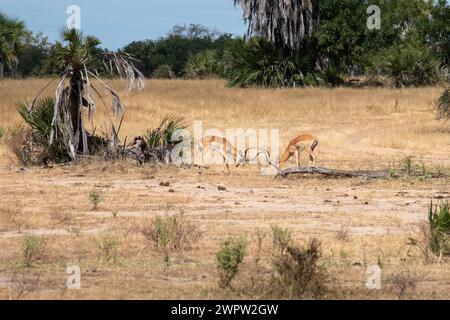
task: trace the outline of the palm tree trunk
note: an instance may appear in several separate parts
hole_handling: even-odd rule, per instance
[[[4,79],[4,65],[2,61],[0,61],[0,79]]]

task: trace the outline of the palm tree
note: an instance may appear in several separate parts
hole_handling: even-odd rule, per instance
[[[92,36],[84,36],[80,30],[63,27],[60,31],[61,42],[57,42],[55,46],[55,57],[59,72],[58,84],[55,93],[55,99],[54,112],[50,137],[50,146],[58,138],[62,138],[68,153],[73,160],[78,154],[89,155],[88,134],[85,129],[82,109],[86,107],[89,121],[95,110],[94,95],[97,95],[104,105],[104,100],[90,78],[97,79],[111,96],[113,115],[119,115],[123,110],[123,105],[117,93],[100,78],[93,68],[94,59],[93,51],[101,44],[100,40]],[[134,58],[129,54],[122,52],[106,52],[105,57],[105,67],[112,73],[116,72],[120,78],[128,80],[130,90],[135,88],[144,89],[144,76],[133,64]],[[114,142],[118,143],[117,131],[111,121]],[[39,96],[50,84],[53,80],[46,85],[36,97],[30,107],[32,109]]]
[[[319,0],[234,0],[234,6],[240,5],[242,7],[244,19],[248,25],[248,35],[255,34],[260,36],[266,39],[272,43],[280,50],[278,54],[282,55],[285,49],[298,49],[303,39],[312,34],[316,23],[319,17]]]
[[[5,67],[7,67],[13,71],[18,62],[18,55],[22,46],[23,38],[25,34],[25,26],[24,22],[10,16],[0,11],[0,79],[4,78]]]

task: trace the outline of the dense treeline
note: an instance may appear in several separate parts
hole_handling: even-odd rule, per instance
[[[320,14],[312,33],[301,40],[300,44],[294,48],[281,46],[269,41],[261,33],[242,39],[210,30],[200,25],[175,26],[166,36],[156,40],[133,41],[121,49],[138,59],[137,66],[146,77],[175,78],[206,78],[215,76],[228,79],[229,85],[246,87],[256,85],[280,87],[310,85],[335,85],[343,82],[350,76],[366,76],[372,84],[378,83],[380,78],[390,79],[394,87],[430,85],[448,77],[450,58],[450,5],[444,0],[429,1],[415,0],[374,0],[369,2],[365,0],[322,0],[317,2]],[[53,75],[60,71],[55,58],[59,43],[52,44],[40,33],[33,33],[23,28],[23,33],[16,32],[15,50],[18,63],[6,63],[6,33],[0,30],[0,65],[5,69],[5,75],[20,77]],[[381,30],[369,30],[366,24],[369,15],[366,10],[370,5],[378,5],[381,9]],[[102,59],[105,49],[97,48],[92,52],[95,70],[100,74],[107,72]]]

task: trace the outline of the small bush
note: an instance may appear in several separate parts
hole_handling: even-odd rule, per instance
[[[107,261],[113,261],[115,262],[117,260],[118,250],[120,243],[118,239],[117,238],[110,235],[107,235],[97,240],[97,244],[100,251]]]
[[[281,254],[283,254],[286,250],[290,243],[292,238],[292,234],[288,229],[284,229],[278,226],[273,226],[272,228],[273,242],[274,248]]]
[[[306,247],[301,247],[294,245],[289,245],[284,254],[275,255],[273,263],[274,267],[275,275],[273,279],[273,284],[271,287],[275,296],[292,299],[293,298],[317,298],[324,294],[326,290],[325,284],[327,279],[326,269],[318,264],[321,257],[320,241],[312,239]]]
[[[96,210],[101,202],[102,202],[103,198],[102,194],[101,193],[96,191],[92,191],[89,196],[89,199],[92,205],[93,205],[93,209]]]
[[[152,243],[156,249],[164,253],[164,262],[168,265],[170,260],[168,252],[188,249],[200,238],[201,233],[198,227],[186,221],[183,214],[181,213],[170,216],[156,216],[151,222],[149,226],[142,229],[141,231],[145,238]]]
[[[411,175],[412,171],[412,156],[407,156],[404,160],[404,171],[407,175]]]
[[[153,73],[153,78],[160,79],[171,79],[175,77],[171,67],[167,64],[163,64],[158,67],[157,68]]]
[[[216,255],[217,259],[220,277],[219,285],[224,288],[229,287],[232,280],[238,272],[240,265],[246,253],[246,241],[241,237],[239,238],[230,238],[224,241],[221,248]]]
[[[5,130],[4,129],[0,127],[0,141],[5,135]]]
[[[44,248],[44,241],[40,238],[34,235],[29,235],[24,238],[22,242],[22,253],[24,265],[27,267],[31,267],[33,263],[42,258],[42,256]]]
[[[450,88],[447,88],[439,99],[436,106],[437,111],[436,116],[437,119],[450,119]]]
[[[435,255],[450,255],[450,213],[449,206],[448,202],[443,202],[435,206],[434,207],[431,201],[429,208],[429,228],[430,226],[429,244],[432,251]]]

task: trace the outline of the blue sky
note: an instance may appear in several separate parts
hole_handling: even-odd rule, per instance
[[[57,31],[66,21],[69,16],[66,12],[67,7],[71,5],[78,5],[81,9],[81,28],[85,33],[94,35],[102,39],[104,48],[117,49],[134,40],[155,39],[166,34],[175,24],[195,23],[204,25],[213,29],[238,35],[244,34],[246,29],[242,18],[242,14],[239,8],[234,8],[232,0],[97,0],[0,0],[0,10],[25,21],[28,28],[34,31],[42,31],[52,42],[57,36]]]

